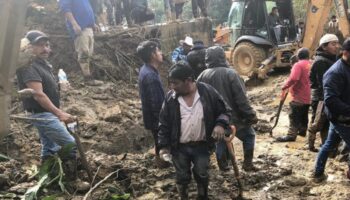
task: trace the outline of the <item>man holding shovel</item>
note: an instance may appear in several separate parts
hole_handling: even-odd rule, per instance
[[[300,135],[305,137],[307,129],[308,121],[308,112],[311,99],[311,93],[309,77],[310,71],[309,52],[307,48],[302,48],[298,50],[297,55],[299,61],[293,65],[290,76],[282,88],[283,92],[287,92],[288,88],[292,96],[292,100],[290,103],[290,108],[289,119],[290,123],[288,133],[287,135],[276,138],[276,142],[282,142],[295,141],[297,136]]]
[[[67,145],[73,145],[68,155],[64,155],[62,159],[67,170],[65,173],[70,176],[69,179],[76,179],[76,144],[74,138],[69,133],[66,128],[61,122],[68,123],[75,121],[75,117],[67,113],[60,109],[60,99],[58,83],[52,71],[52,67],[48,60],[51,50],[48,36],[42,32],[34,30],[28,32],[22,41],[27,41],[28,45],[26,47],[26,53],[31,55],[31,62],[17,70],[18,85],[20,90],[28,88],[32,89],[33,93],[32,97],[23,99],[23,105],[25,110],[30,113],[32,118],[45,120],[36,120],[31,122],[38,130],[42,146],[41,155],[42,162],[46,160],[58,152],[63,147]]]
[[[246,92],[243,80],[239,76],[234,69],[230,68],[227,64],[223,48],[219,46],[207,48],[205,58],[205,62],[208,69],[204,70],[199,76],[197,80],[208,84],[212,86],[222,95],[224,99],[232,109],[230,123],[236,127],[237,131],[236,136],[243,142],[244,156],[243,169],[247,171],[257,170],[253,165],[253,160],[255,141],[255,132],[251,125],[258,122],[256,115],[256,113],[250,105]],[[223,171],[228,170],[229,156],[228,150],[224,141],[219,141],[217,145],[216,154],[219,168]]]

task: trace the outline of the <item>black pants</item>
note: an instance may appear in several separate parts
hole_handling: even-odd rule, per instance
[[[175,4],[175,8],[176,18],[177,20],[181,15],[183,11],[183,9],[184,3],[178,3],[180,4]]]
[[[305,104],[304,104],[292,101],[291,103],[290,101],[290,108],[289,119],[290,123],[288,133],[288,135],[295,137],[297,137],[297,135],[301,135],[305,136],[306,134],[308,123],[308,114],[309,106],[311,105]]]
[[[207,187],[209,178],[208,172],[209,164],[209,159],[210,155],[208,145],[204,142],[199,143],[201,144],[191,145],[185,144],[181,144],[177,150],[172,152],[174,166],[176,171],[176,183],[182,185],[188,185],[191,180],[191,172],[192,172],[197,183],[197,184],[201,184]],[[191,163],[193,164],[193,168],[191,170]]]
[[[317,132],[320,132],[321,140],[322,144],[324,144],[327,138],[329,126],[329,122],[326,118],[325,121],[321,124],[323,124],[321,129],[317,130],[313,130],[316,128],[311,125],[315,122],[316,115],[321,113],[316,113],[319,102],[320,101],[312,101],[311,103],[312,113],[311,122],[309,127],[308,136],[308,141],[309,147],[314,147]]]
[[[155,152],[158,157],[159,155],[159,151],[160,151],[158,143],[158,129],[154,130],[151,130],[152,135],[154,139],[155,148]]]
[[[140,24],[147,21],[152,20],[156,17],[155,16],[153,12],[151,10],[137,7],[133,9],[132,8],[131,15],[132,19],[134,20],[135,24]]]
[[[316,116],[316,112],[319,101],[312,101],[311,104],[312,112],[311,123],[314,122]]]
[[[207,17],[207,11],[205,3],[205,0],[192,0],[192,10],[194,18],[198,18],[199,17],[198,8],[199,7],[203,16],[206,17]]]

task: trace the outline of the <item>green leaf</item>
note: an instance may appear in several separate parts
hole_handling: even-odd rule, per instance
[[[72,143],[68,144],[64,146],[59,150],[58,154],[60,157],[60,158],[64,159],[69,157],[69,155],[75,146],[75,143]]]
[[[2,154],[0,154],[0,162],[7,161],[11,159],[11,158]]]
[[[131,194],[127,193],[122,195],[117,195],[115,194],[111,196],[110,200],[129,200],[130,199],[130,195]]]
[[[55,195],[49,195],[51,196],[47,196],[43,198],[41,199],[43,200],[55,200],[57,196]]]
[[[46,160],[45,161],[40,168],[38,174],[39,179],[45,175],[49,174],[51,171],[55,169],[54,167],[56,164],[58,158],[57,156],[53,156],[51,157]]]
[[[28,189],[24,196],[25,200],[35,200],[37,199],[37,195],[39,191],[42,187],[44,185],[45,185],[49,178],[47,173],[46,175],[43,176],[36,185]]]

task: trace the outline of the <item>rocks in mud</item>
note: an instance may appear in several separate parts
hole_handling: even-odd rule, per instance
[[[255,130],[256,131],[262,133],[266,133],[270,132],[270,131],[272,127],[267,120],[259,119],[258,123],[253,125],[253,127]]]
[[[306,178],[302,177],[290,176],[291,177],[286,177],[283,181],[286,185],[294,187],[297,187],[306,185],[307,183],[308,182]]]
[[[25,183],[18,184],[8,189],[9,192],[12,192],[18,194],[24,194],[27,190],[29,188],[34,186],[35,184],[35,182],[23,182]]]
[[[6,174],[0,174],[0,188],[3,188],[4,186],[8,186],[10,181],[10,177]]]
[[[280,174],[283,176],[288,176],[292,174],[293,172],[292,168],[280,168]]]
[[[103,117],[104,120],[108,122],[120,122],[121,120],[122,115],[120,114],[122,113],[121,109],[119,105],[117,105],[108,109],[107,110]]]

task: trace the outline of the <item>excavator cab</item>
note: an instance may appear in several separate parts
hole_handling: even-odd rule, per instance
[[[221,29],[214,41],[224,45],[229,44],[229,49],[226,53],[228,60],[237,71],[242,75],[252,76],[257,73],[259,77],[264,78],[269,70],[274,67],[285,67],[290,66],[289,60],[297,48],[297,35],[293,11],[292,0],[233,0],[228,18],[227,27]],[[223,33],[230,33],[226,35]]]
[[[293,9],[291,0],[233,0],[228,19],[228,27],[232,30],[231,39],[230,37],[231,43],[235,42],[242,36],[256,36],[265,40],[266,40],[274,45],[283,44],[295,41],[297,35],[294,20]]]

